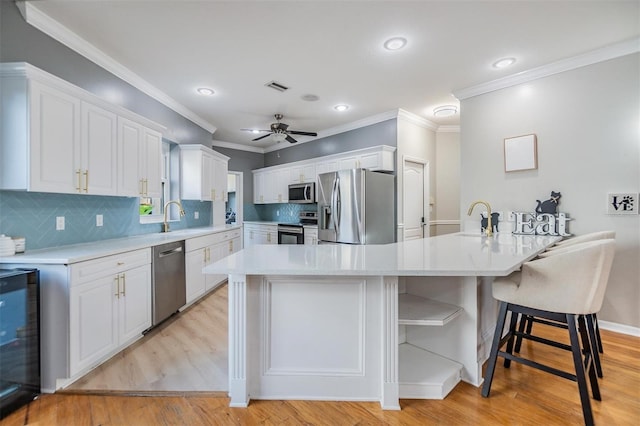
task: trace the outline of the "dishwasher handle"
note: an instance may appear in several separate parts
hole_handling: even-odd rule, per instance
[[[177,248],[165,251],[159,253],[158,257],[161,258],[165,257],[182,252],[183,250],[183,248],[181,247],[177,247]]]

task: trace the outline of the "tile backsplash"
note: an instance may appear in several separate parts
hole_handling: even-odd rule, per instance
[[[12,191],[0,191],[0,234],[25,237],[26,241],[26,250],[30,250],[152,233],[161,232],[162,225],[158,223],[148,224],[139,224],[139,198],[66,194],[58,194]],[[178,222],[171,222],[171,230],[211,225],[212,203],[186,200],[182,202],[186,215]],[[56,230],[56,218],[60,216],[65,216],[65,230],[60,231]],[[103,227],[96,226],[96,215],[103,215]],[[194,219],[194,211],[199,211],[199,219]]]
[[[248,204],[244,203],[244,220],[249,221],[272,221],[284,223],[297,223],[299,220],[299,212],[304,211],[317,211],[317,204],[289,204],[285,203],[269,204]]]

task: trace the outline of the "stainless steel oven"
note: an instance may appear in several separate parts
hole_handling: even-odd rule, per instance
[[[278,224],[278,244],[304,244],[304,228],[302,225],[294,224]]]

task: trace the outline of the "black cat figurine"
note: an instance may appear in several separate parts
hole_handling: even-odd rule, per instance
[[[540,200],[536,200],[538,204],[535,210],[538,214],[546,213],[551,214],[557,214],[557,208],[561,194],[560,192],[551,191],[550,199],[546,200],[542,202]]]
[[[492,213],[491,215],[492,227],[492,232],[495,233],[499,232],[498,229],[499,213]],[[485,231],[488,225],[488,219],[481,214],[481,232]]]

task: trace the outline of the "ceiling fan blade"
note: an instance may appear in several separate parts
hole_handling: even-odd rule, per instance
[[[312,132],[296,131],[290,130],[292,131],[288,131],[289,134],[299,135],[308,136],[317,136],[317,134],[316,132]]]
[[[288,135],[287,135],[285,139],[289,142],[292,143],[297,143],[297,140]]]
[[[251,140],[253,141],[257,141],[265,138],[271,135],[271,133],[267,133],[269,134],[266,134],[257,138]]]

